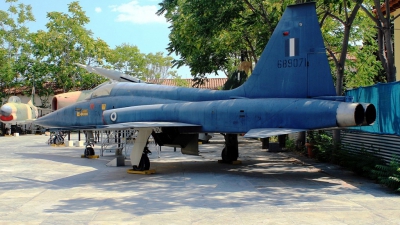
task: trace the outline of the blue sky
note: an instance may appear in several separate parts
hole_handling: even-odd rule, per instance
[[[155,13],[159,8],[158,4],[161,0],[99,0],[95,1],[91,0],[81,0],[79,3],[90,19],[90,23],[85,27],[93,32],[93,38],[99,38],[107,42],[111,49],[123,43],[128,43],[137,46],[142,53],[150,53],[163,52],[167,55],[166,47],[169,41],[168,36],[170,32],[169,25],[163,16],[157,16]],[[47,30],[45,24],[49,21],[46,17],[47,13],[53,11],[68,12],[68,4],[72,2],[71,0],[19,0],[18,3],[28,4],[32,6],[32,11],[36,21],[27,24],[31,31],[42,30]],[[191,78],[188,66],[187,67],[178,70],[179,75],[183,78]],[[8,5],[4,0],[0,2],[0,9],[4,10],[8,9]]]

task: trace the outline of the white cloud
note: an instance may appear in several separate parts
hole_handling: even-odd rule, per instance
[[[165,18],[163,16],[159,16],[155,14],[157,11],[159,7],[156,5],[147,5],[143,6],[139,5],[138,1],[135,0],[128,3],[119,5],[114,5],[110,6],[113,12],[117,12],[119,13],[116,19],[117,22],[131,22],[136,24],[157,23],[167,23]]]
[[[95,10],[98,14],[99,13],[103,11],[102,10],[100,7],[96,7]]]

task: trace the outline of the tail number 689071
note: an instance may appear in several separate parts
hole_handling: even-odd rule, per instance
[[[292,59],[288,59],[278,60],[277,63],[277,67],[280,68],[289,68],[296,67],[294,68],[301,67],[305,67],[306,65],[306,59],[304,58],[296,58]]]

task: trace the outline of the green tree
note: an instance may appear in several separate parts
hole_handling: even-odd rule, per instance
[[[173,58],[169,56],[164,57],[162,52],[158,52],[155,54],[150,53],[145,56],[146,60],[146,73],[145,75],[147,80],[152,79],[165,79],[172,76],[174,74],[169,70],[172,66],[172,62]]]
[[[223,85],[222,90],[230,90],[238,87],[243,84],[246,80],[247,78],[247,74],[244,72],[239,71],[235,71],[229,76],[225,84]]]
[[[378,48],[379,48],[378,54],[381,64],[384,69],[386,75],[386,79],[388,82],[392,82],[396,81],[396,69],[394,63],[393,35],[393,21],[399,17],[399,15],[394,17],[390,15],[390,0],[383,0],[384,4],[382,6],[380,0],[374,0],[368,4],[364,4],[360,3],[362,9],[368,16],[373,22],[375,26],[371,26],[371,28],[376,28]],[[375,12],[375,15],[372,13]]]
[[[264,48],[278,21],[283,10],[290,1],[271,1],[267,2],[260,0],[245,0],[241,1],[229,0],[221,0],[209,1],[205,0],[193,1],[188,1],[164,0],[160,5],[159,15],[164,15],[171,24],[170,42],[167,48],[170,54],[174,53],[180,57],[173,61],[173,65],[179,67],[185,65],[190,67],[192,76],[197,77],[204,77],[210,73],[217,73],[221,70],[227,75],[233,72],[240,63],[243,53],[246,61],[252,61],[257,63],[259,56]]]
[[[17,64],[23,64],[25,59],[29,59],[29,42],[28,40],[29,30],[25,23],[35,20],[32,14],[30,5],[18,4],[17,6],[17,0],[6,0],[6,3],[9,3],[9,7],[7,11],[0,10],[0,87],[0,99],[2,100],[12,93],[5,93],[5,89],[11,90],[9,89],[16,86],[20,83],[20,75],[18,69],[20,66]]]
[[[351,88],[370,85],[374,84],[381,69],[381,67],[377,61],[374,52],[378,51],[375,40],[376,34],[376,30],[370,28],[375,25],[365,17],[367,17],[365,13],[359,10],[359,5],[355,3],[351,3],[344,1],[340,1],[327,4],[322,4],[319,8],[321,15],[322,32],[324,37],[325,44],[329,53],[333,76],[336,81],[336,89],[337,95],[343,95],[343,87]]]
[[[47,63],[51,76],[58,86],[63,88],[64,92],[74,89],[83,89],[90,88],[86,84],[91,82],[85,81],[88,73],[85,71],[76,67],[74,63],[92,64],[99,65],[103,64],[106,58],[108,58],[111,51],[106,43],[100,39],[94,39],[91,31],[87,30],[84,26],[89,23],[89,19],[85,14],[78,2],[73,2],[68,5],[68,13],[54,12],[50,12],[46,15],[49,21],[46,25],[48,31],[41,30],[32,35],[32,39],[35,56],[40,57]],[[101,79],[96,75],[92,74],[89,76],[94,78],[91,86],[96,86]]]
[[[160,5],[159,15],[163,14],[171,23],[170,43],[168,49],[169,53],[176,53],[180,58],[173,61],[174,66],[188,65],[191,69],[192,76],[201,78],[212,72],[223,71],[227,76],[236,70],[241,61],[251,61],[257,63],[259,57],[282,14],[287,5],[293,3],[300,3],[304,1],[263,1],[259,0],[227,1],[208,1],[204,0],[196,1],[188,1],[164,0]],[[320,22],[327,48],[332,64],[333,75],[337,83],[336,88],[338,95],[342,95],[344,85],[353,86],[370,84],[376,80],[374,76],[381,69],[376,62],[374,54],[376,47],[373,40],[375,33],[370,21],[366,20],[366,14],[360,11],[360,5],[363,1],[354,2],[346,0],[333,0],[331,1],[317,1],[317,8],[320,18]],[[365,43],[361,48],[360,43]]]
[[[190,83],[187,80],[183,79],[182,78],[182,77],[178,75],[176,71],[172,71],[170,72],[172,79],[173,79],[176,86],[185,87],[189,87]]]
[[[353,25],[360,8],[360,5],[347,0],[334,1],[322,4],[320,9],[323,13],[323,15],[320,23],[322,24],[324,38],[328,52],[333,61],[335,66],[336,88],[336,95],[343,95],[343,83],[346,65],[346,61],[348,54],[349,48],[351,48],[350,42],[351,38],[351,34],[355,27]],[[324,26],[325,22],[330,25]],[[331,35],[331,38],[326,36]]]
[[[122,72],[126,74],[131,75],[137,78],[145,80],[146,62],[145,54],[141,53],[138,47],[127,43],[123,43],[115,48],[112,52],[112,56],[109,60],[109,62],[113,67],[114,69]]]
[[[112,56],[109,61],[113,68],[126,74],[131,75],[137,78],[144,80],[164,79],[172,76],[171,66],[173,58],[169,56],[164,56],[162,52],[152,53],[147,54],[141,53],[138,47],[134,45],[124,43],[124,44],[117,46],[113,51]]]

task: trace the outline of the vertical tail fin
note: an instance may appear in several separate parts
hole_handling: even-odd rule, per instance
[[[32,105],[34,106],[35,104],[34,100],[35,96],[35,88],[33,85],[31,95],[31,99],[29,100],[27,104]]]
[[[246,97],[256,98],[263,97],[287,97],[302,98],[322,96],[332,96],[336,95],[324,44],[316,12],[315,3],[305,3],[296,5],[288,6],[263,52],[251,76],[245,84],[240,87],[244,89]]]

